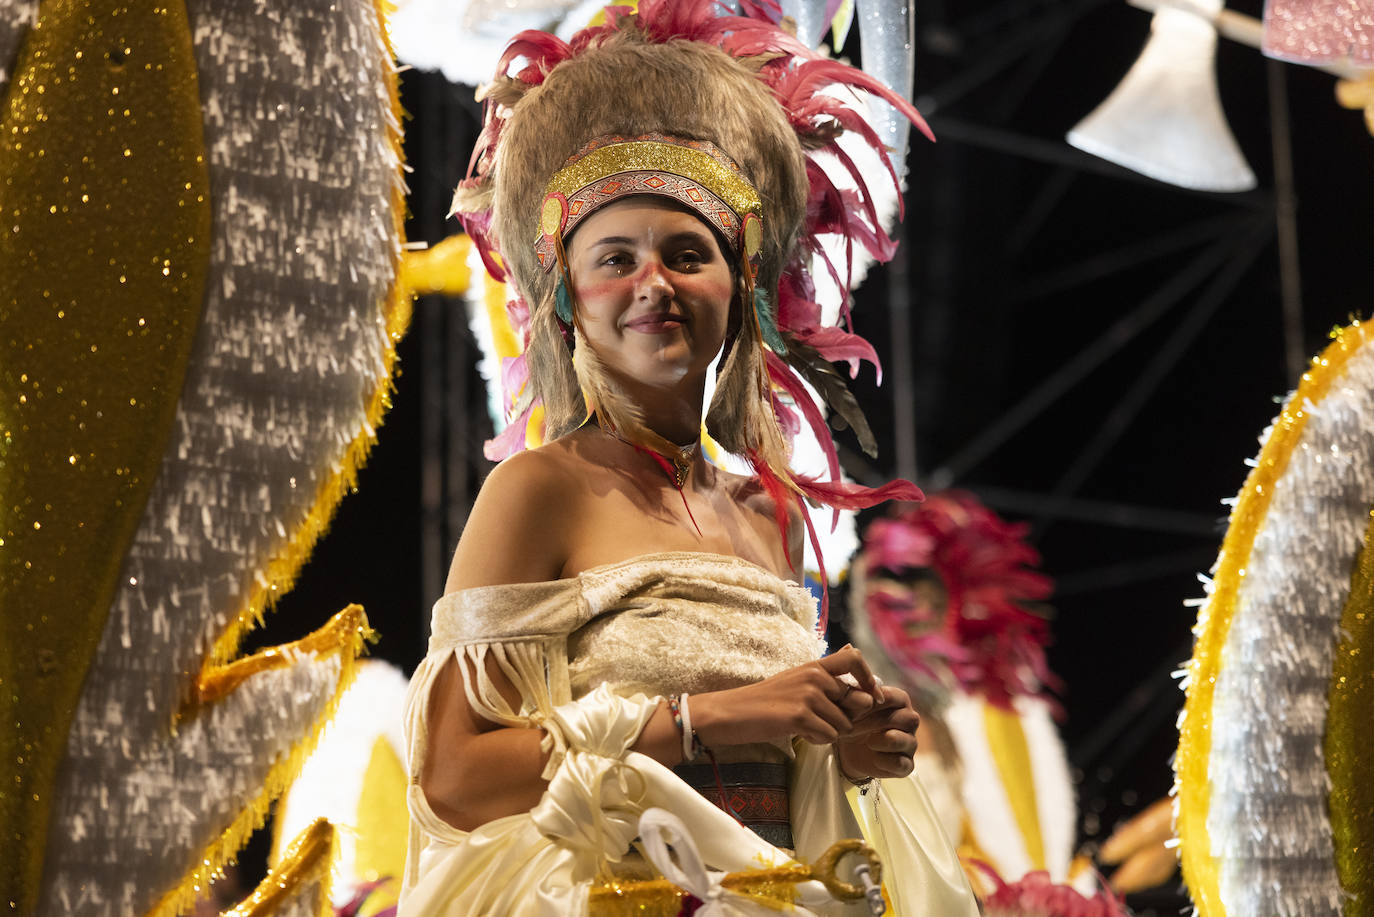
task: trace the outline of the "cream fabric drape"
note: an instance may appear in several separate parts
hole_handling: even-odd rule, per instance
[[[605,681],[580,698],[570,698],[567,650],[569,634],[597,618],[632,609],[642,629],[654,629],[656,615],[644,613],[657,604],[672,611],[718,603],[722,582],[740,594],[752,617],[741,621],[740,640],[748,641],[755,630],[784,625],[815,654],[816,641],[801,619],[814,623],[814,604],[802,590],[745,561],[713,555],[659,553],[596,569],[569,580],[474,589],[444,597],[436,606],[430,652],[411,680],[406,717],[412,827],[399,917],[546,917],[587,914],[587,889],[624,856],[636,834],[639,815],[650,806],[666,809],[682,819],[709,868],[734,871],[793,863],[791,855],[771,846],[694,791],[658,762],[629,750],[662,697],[617,691],[617,685]],[[865,796],[852,792],[859,817],[851,807],[831,749],[798,742],[792,774],[792,815],[798,858],[810,863],[835,840],[867,834],[885,860],[885,884],[899,915],[973,916],[978,912],[966,879],[925,795],[914,780],[883,781]],[[468,701],[478,713],[500,724],[543,728],[549,788],[534,810],[492,821],[471,832],[460,831],[433,814],[418,782],[426,751],[429,696],[441,668],[455,657],[461,665]],[[817,883],[800,889],[799,915],[865,915],[864,903],[832,903]],[[485,674],[491,659],[520,692],[521,708],[513,711]],[[682,647],[677,657],[661,660],[671,677],[713,664]],[[715,618],[739,613],[739,608],[715,606]],[[773,672],[790,664],[778,658]]]

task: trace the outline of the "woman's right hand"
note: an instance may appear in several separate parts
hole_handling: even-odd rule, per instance
[[[823,658],[789,669],[762,681],[737,688],[691,696],[689,700],[692,728],[702,743],[711,747],[801,738],[813,744],[829,744],[850,733],[854,721],[883,700],[883,690],[858,649],[848,646]]]

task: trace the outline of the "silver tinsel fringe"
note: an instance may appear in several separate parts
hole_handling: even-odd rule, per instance
[[[1332,658],[1354,562],[1362,545],[1374,490],[1374,346],[1366,342],[1320,403],[1301,406],[1309,415],[1302,437],[1277,485],[1242,580],[1214,696],[1210,763],[1211,803],[1207,825],[1214,855],[1221,861],[1220,892],[1229,916],[1270,915],[1339,915],[1345,898],[1336,875],[1327,800],[1329,785],[1323,749]]]

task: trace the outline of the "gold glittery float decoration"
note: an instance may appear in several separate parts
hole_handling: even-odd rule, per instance
[[[292,841],[280,861],[259,884],[249,898],[224,913],[220,917],[273,917],[304,888],[314,883],[312,912],[322,917],[333,914],[330,898],[331,868],[335,856],[336,830],[325,818],[314,822]]]
[[[1353,575],[1350,594],[1342,615],[1341,638],[1335,654],[1328,696],[1329,704],[1324,749],[1331,786],[1328,809],[1332,827],[1337,871],[1343,890],[1354,896],[1344,904],[1343,917],[1371,917],[1374,913],[1374,757],[1370,753],[1369,731],[1374,721],[1374,512],[1369,524]]]
[[[1287,467],[1290,456],[1299,443],[1306,424],[1305,404],[1322,400],[1333,381],[1342,375],[1346,363],[1366,341],[1366,331],[1359,322],[1333,332],[1333,342],[1312,363],[1275,423],[1237,499],[1221,549],[1211,596],[1198,614],[1194,652],[1187,671],[1187,692],[1176,759],[1177,823],[1182,871],[1198,913],[1209,916],[1225,914],[1219,891],[1219,863],[1212,853],[1206,822],[1210,804],[1209,770],[1212,704],[1216,681],[1223,663],[1221,656],[1236,609],[1237,596],[1257,533],[1263,524],[1275,485]]]
[[[311,508],[301,524],[292,531],[282,550],[266,564],[265,576],[258,577],[238,616],[216,641],[206,661],[202,677],[233,659],[247,631],[262,623],[265,610],[290,590],[318,540],[324,535],[342,498],[356,489],[357,476],[377,438],[376,432],[391,404],[397,361],[396,346],[410,325],[414,293],[398,279],[382,307],[386,338],[380,382],[368,398],[363,429],[346,447],[334,471],[318,486]],[[387,138],[399,164],[404,162],[401,128],[405,115],[400,103],[398,83],[394,71],[386,82],[392,111]],[[399,181],[392,185],[390,207],[395,237],[404,241],[405,185]],[[390,0],[375,0],[377,23],[386,23],[392,6]],[[396,59],[385,27],[378,32],[388,61]],[[393,276],[401,277],[402,260],[398,251],[393,267]],[[264,815],[270,799],[262,801]]]
[[[229,696],[245,681],[265,671],[291,667],[305,654],[324,656],[340,652],[351,671],[366,642],[374,641],[377,637],[371,629],[361,606],[354,604],[343,609],[320,629],[296,641],[268,648],[228,664],[207,669],[196,682],[196,704],[211,705]]]
[[[846,839],[834,843],[810,866],[800,864],[730,873],[721,879],[721,887],[748,897],[756,903],[785,913],[792,910],[796,900],[795,886],[799,883],[813,880],[821,882],[835,899],[841,901],[856,901],[864,898],[865,890],[860,885],[839,879],[837,869],[840,861],[851,854],[868,861],[872,882],[881,883],[882,863],[876,852],[860,840]],[[610,881],[594,887],[589,891],[589,914],[595,917],[677,917],[687,893],[666,879],[641,881]]]
[[[199,316],[209,257],[211,214],[196,70],[187,18],[182,4],[131,3],[126,0],[45,0],[17,58],[0,119],[0,520],[0,678],[6,721],[0,733],[0,754],[8,766],[0,793],[0,821],[8,835],[0,896],[21,914],[36,908],[55,777],[89,661],[98,646],[125,555],[162,459]]]

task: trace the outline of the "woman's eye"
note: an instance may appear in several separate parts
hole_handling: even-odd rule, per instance
[[[697,251],[685,251],[680,253],[675,257],[678,264],[686,268],[691,269],[698,267],[704,262],[704,258]]]

